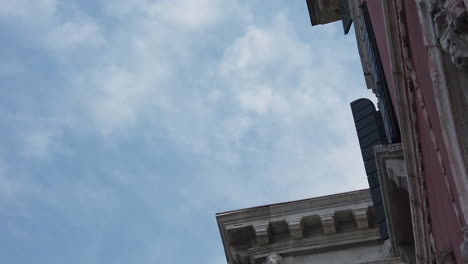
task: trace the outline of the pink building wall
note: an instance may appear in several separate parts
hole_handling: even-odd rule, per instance
[[[463,240],[462,229],[456,211],[461,212],[460,205],[456,191],[456,187],[451,173],[447,151],[443,138],[442,130],[436,103],[433,85],[430,73],[429,62],[429,57],[424,43],[422,30],[415,1],[404,1],[405,10],[407,14],[406,18],[411,56],[427,111],[432,127],[428,127],[427,123],[424,120],[423,106],[417,103],[417,108],[425,177],[426,183],[426,188],[431,218],[432,229],[437,249],[443,249],[449,247],[453,248],[457,259],[457,263],[463,263],[460,255],[459,246]],[[431,139],[431,129],[432,129],[435,139]],[[443,171],[445,169],[446,177]],[[440,154],[441,160],[438,157]]]
[[[417,101],[417,109],[418,125],[421,147],[423,168],[426,185],[425,187],[429,206],[431,227],[437,249],[453,248],[457,259],[457,263],[463,263],[458,248],[463,239],[462,232],[463,217],[459,216],[456,211],[461,212],[455,185],[449,166],[447,150],[443,138],[441,125],[435,99],[430,72],[427,49],[424,44],[422,31],[415,0],[403,1],[405,9],[411,60],[414,66],[424,105]],[[395,110],[399,106],[395,104],[395,88],[392,81],[393,76],[390,66],[388,42],[384,19],[382,0],[368,0],[367,3],[383,66]],[[429,123],[424,119],[427,112]]]

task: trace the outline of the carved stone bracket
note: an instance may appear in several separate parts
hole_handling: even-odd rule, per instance
[[[332,215],[322,215],[321,218],[322,226],[325,234],[327,235],[334,234],[336,233],[336,229],[335,225],[334,216]]]
[[[358,229],[363,230],[363,229],[367,229],[369,228],[369,224],[367,214],[367,209],[363,209],[359,210],[355,210],[353,211],[356,221]]]
[[[468,11],[465,5],[467,0],[431,0],[432,2],[431,14],[434,22],[436,35],[443,50],[449,54],[452,61],[458,68],[468,67]]]
[[[262,246],[270,244],[269,243],[269,232],[268,234],[269,223],[264,223],[260,224],[257,224],[253,226],[253,227],[255,231],[258,244]]]
[[[301,220],[299,217],[299,219],[287,220],[291,236],[291,238],[295,240],[299,240],[303,238],[303,234]]]

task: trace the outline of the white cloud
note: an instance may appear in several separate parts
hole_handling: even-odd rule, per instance
[[[208,97],[210,101],[215,103],[219,101],[222,96],[222,92],[218,89],[215,89],[211,91],[208,95]]]
[[[80,48],[84,45],[99,45],[104,43],[104,38],[99,27],[96,23],[89,21],[82,21],[80,22],[67,22],[59,25],[48,33],[46,40],[47,45],[54,48],[58,49],[75,48]]]
[[[251,71],[252,75],[244,76],[253,78],[258,71],[264,69],[265,66],[274,61],[276,55],[280,55],[273,50],[273,35],[268,32],[256,27],[251,27],[245,35],[235,41],[232,46],[228,47],[225,52],[225,57],[221,65],[221,70],[224,75],[228,75],[242,70],[245,75]]]
[[[201,29],[215,24],[224,18],[227,18],[225,10],[235,11],[228,5],[233,1],[219,0],[199,0],[195,1],[191,0],[163,0],[156,3],[151,7],[150,12],[154,17],[159,17],[173,24],[179,25],[185,28],[194,29]]]
[[[271,110],[278,111],[284,113],[288,112],[290,106],[283,96],[275,92],[269,87],[259,85],[261,86],[253,87],[249,90],[245,90],[241,91],[237,94],[239,103],[241,107],[245,109],[250,110],[258,114],[264,114]]]
[[[139,59],[135,60],[134,68],[127,66],[117,66],[113,64],[104,66],[102,69],[96,69],[87,76],[88,79],[84,82],[80,81],[79,84],[84,85],[90,85],[80,88],[87,93],[84,105],[88,113],[95,122],[95,124],[100,130],[106,134],[120,127],[126,127],[135,123],[135,121],[140,121],[144,111],[148,106],[155,112],[159,109],[164,109],[169,110],[173,106],[169,101],[172,99],[167,97],[164,92],[166,86],[165,82],[170,74],[171,66],[162,64],[149,58],[143,60]]]
[[[8,0],[0,0],[0,18],[15,19],[19,19],[23,21],[32,21],[46,19],[54,15],[56,11],[57,7],[57,0],[16,0],[12,1]]]
[[[36,128],[23,132],[23,138],[20,152],[23,156],[31,158],[37,158],[42,159],[49,158],[52,153],[60,152],[64,152],[66,150],[60,146],[60,132],[45,128]]]
[[[203,74],[206,66],[203,61],[196,63],[195,58],[199,59],[193,44],[200,45],[208,35],[198,36],[186,31],[212,29],[229,18],[236,18],[240,21],[245,21],[246,16],[239,11],[243,8],[236,0],[210,0],[192,1],[188,0],[154,1],[141,0],[128,2],[116,0],[111,3],[103,3],[108,15],[119,21],[114,28],[107,28],[103,37],[104,29],[87,16],[57,26],[50,31],[46,41],[47,45],[60,51],[58,56],[69,58],[67,51],[79,50],[89,44],[93,47],[93,57],[88,69],[81,69],[73,74],[74,84],[81,95],[77,99],[97,128],[106,134],[120,128],[130,126],[147,117],[149,112],[156,113],[163,112],[157,117],[161,120],[175,118],[175,115],[186,112],[203,114],[208,99],[214,107],[223,97],[224,91],[217,91],[215,86],[210,95],[206,94],[200,95],[200,102],[190,101],[186,97],[184,105],[180,105],[182,95],[174,90],[181,80],[188,80],[178,72],[182,68],[195,67],[191,65],[199,64]],[[194,76],[195,81],[210,78],[206,76]],[[81,59],[81,52],[76,56]]]
[[[194,76],[194,82],[209,79],[205,74],[205,61],[197,62],[198,56],[193,44],[204,43],[206,35],[201,36],[189,35],[184,29],[199,30],[216,26],[227,18],[237,16],[233,13],[239,6],[236,1],[203,0],[199,1],[178,0],[176,1],[139,1],[130,3],[118,1],[109,5],[107,11],[125,21],[110,34],[106,34],[106,44],[113,43],[98,48],[98,55],[93,61],[97,66],[92,65],[88,71],[76,73],[75,80],[79,90],[87,97],[82,100],[88,114],[101,131],[108,133],[120,127],[127,127],[140,120],[150,112],[160,114],[156,117],[160,120],[183,118],[174,116],[190,112],[194,115],[199,114],[203,120],[209,100],[214,108],[224,93],[214,86],[210,94],[200,95],[200,99],[195,98],[191,100],[176,90],[181,80],[188,81],[186,77],[177,72],[181,69],[191,67],[201,69],[203,76]],[[91,39],[83,36],[90,35],[92,39],[99,39],[100,30],[95,26],[79,26],[85,32],[70,38],[72,44]],[[64,31],[62,25],[55,39],[59,42],[63,33],[74,32],[69,25]],[[169,130],[178,125],[170,124]],[[230,14],[226,16],[226,10],[230,10]],[[210,113],[216,109],[209,109]],[[242,15],[239,19],[243,21]]]
[[[232,74],[236,77],[242,77],[248,80],[257,78],[261,74],[267,74],[273,64],[280,66],[287,74],[293,67],[295,71],[302,66],[308,65],[313,57],[311,46],[298,40],[294,28],[285,15],[277,15],[270,27],[261,27],[251,26],[243,36],[239,38],[226,50],[224,59],[221,65],[221,72],[225,75]],[[273,79],[277,76],[270,76]]]
[[[97,89],[96,94],[90,103],[93,116],[100,125],[106,129],[111,128],[122,123],[134,122],[138,105],[140,104],[140,100],[143,100],[146,92],[145,87],[138,82],[138,77],[134,74],[125,69],[111,66],[101,71],[97,72],[94,76],[95,89]]]
[[[224,137],[222,138],[229,138],[230,141],[234,141],[235,142],[237,141],[251,128],[252,124],[252,119],[245,115],[239,115],[227,120],[224,125],[223,127],[224,127],[223,131]]]
[[[320,101],[321,94],[320,89],[311,87],[309,82],[305,82],[309,73],[319,69],[312,69],[312,60],[314,56],[310,46],[298,39],[292,26],[284,15],[278,15],[270,27],[250,27],[243,36],[239,37],[232,45],[226,48],[223,59],[220,63],[220,74],[232,91],[239,107],[244,110],[260,115],[265,119],[271,119],[279,121],[283,126],[296,125],[300,118],[313,115],[316,107],[313,103]],[[295,123],[289,123],[292,119],[296,119]]]
[[[179,31],[180,29],[193,30],[203,30],[213,26],[233,17],[239,18],[240,17],[246,20],[250,18],[249,12],[245,7],[238,3],[238,0],[199,0],[195,1],[191,0],[162,0],[158,1],[144,0],[127,1],[123,0],[116,0],[106,6],[107,12],[112,15],[119,17],[126,15],[139,15],[150,19],[155,20],[168,26],[177,26]]]
[[[366,187],[365,175],[349,106],[350,101],[365,95],[365,89],[359,90],[362,83],[348,80],[351,74],[344,65],[360,65],[358,56],[338,51],[342,44],[337,41],[340,31],[324,32],[322,41],[318,39],[313,43],[307,43],[296,34],[293,26],[285,15],[279,15],[267,26],[252,26],[226,49],[218,71],[234,96],[239,111],[249,118],[248,126],[238,120],[226,129],[227,140],[232,137],[228,131],[235,131],[235,143],[255,131],[263,138],[264,131],[269,129],[267,147],[260,144],[243,148],[240,152],[249,151],[256,157],[265,157],[263,170],[258,171],[256,177],[247,183],[237,180],[228,181],[227,185],[233,186],[221,194],[235,204],[244,200],[241,206],[303,198],[362,188]],[[255,190],[244,186],[265,186],[265,189]],[[223,181],[217,188],[227,184]]]

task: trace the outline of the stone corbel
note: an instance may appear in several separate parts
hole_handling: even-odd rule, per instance
[[[353,210],[353,212],[357,225],[358,229],[363,230],[363,229],[367,229],[369,228],[369,224],[367,214],[367,209],[362,209],[358,210]]]
[[[432,9],[431,14],[434,22],[436,35],[443,50],[450,55],[452,61],[458,68],[463,68],[468,66],[468,11],[465,5],[468,0],[432,0]]]
[[[324,232],[326,235],[335,234],[336,232],[336,228],[335,226],[334,215],[332,214],[328,215],[323,215],[319,217],[321,217],[321,221]]]
[[[287,220],[287,222],[291,236],[292,239],[295,240],[299,240],[303,238],[303,233],[301,219],[299,218],[297,219]]]
[[[269,244],[269,233],[268,231],[269,227],[269,223],[260,223],[262,224],[257,224],[253,226],[253,227],[255,231],[257,241],[260,246],[264,246]]]

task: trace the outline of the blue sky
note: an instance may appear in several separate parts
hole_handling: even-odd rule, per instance
[[[366,181],[349,105],[352,100],[372,95],[365,88],[354,35],[344,36],[340,23],[311,28],[305,1],[259,0],[116,0],[110,1],[0,0],[0,75],[2,95],[0,99],[0,245],[2,263],[86,264],[151,263],[226,263],[215,219],[216,212],[364,188]]]

